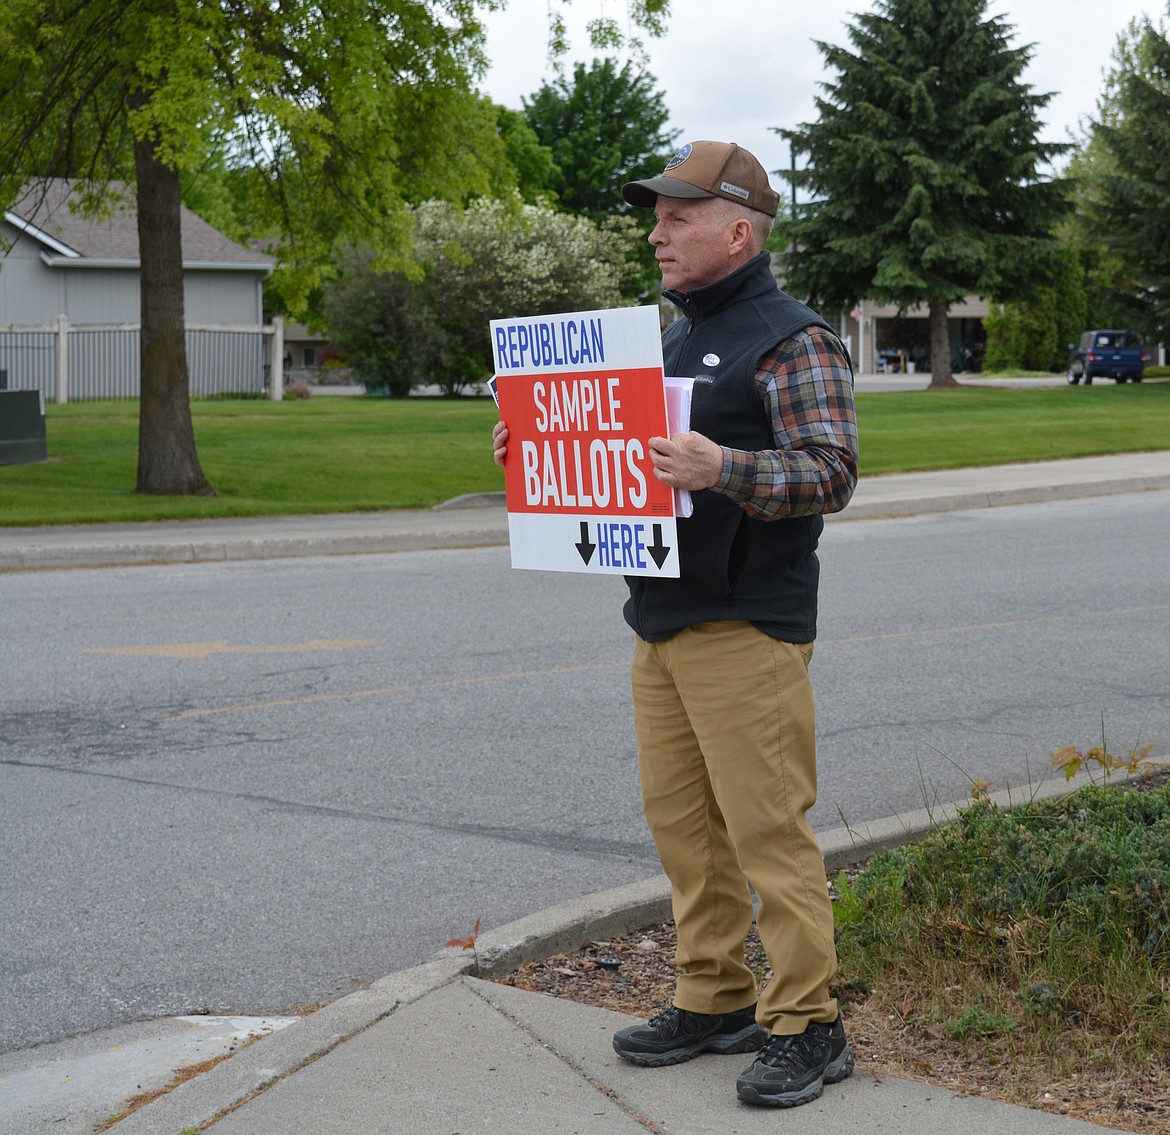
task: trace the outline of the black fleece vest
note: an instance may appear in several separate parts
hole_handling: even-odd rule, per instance
[[[765,521],[751,518],[729,497],[706,489],[693,494],[694,514],[677,522],[681,577],[674,578],[626,577],[631,594],[623,610],[627,623],[647,642],[663,641],[687,626],[714,620],[748,620],[771,636],[791,642],[809,642],[815,639],[819,567],[815,551],[824,523],[820,515]],[[722,280],[686,293],[664,292],[687,316],[668,327],[662,340],[666,375],[695,378],[690,428],[719,444],[752,452],[776,448],[769,417],[753,380],[763,355],[808,325],[833,329],[808,307],[779,290],[769,267],[770,255],[765,252]]]

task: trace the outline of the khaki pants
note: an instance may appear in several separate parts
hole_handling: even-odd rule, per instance
[[[828,987],[836,969],[832,913],[821,852],[805,815],[816,799],[814,703],[808,669],[813,647],[777,641],[745,622],[711,622],[686,629],[665,642],[648,644],[638,638],[632,668],[634,712],[645,813],[672,890],[674,916],[678,932],[676,1006],[698,1013],[726,1013],[756,1001],[755,977],[744,963],[744,942],[753,917],[749,882],[759,899],[758,931],[775,975],[757,1003],[757,1023],[778,1033],[800,1033],[811,1021],[832,1022],[838,1013]]]

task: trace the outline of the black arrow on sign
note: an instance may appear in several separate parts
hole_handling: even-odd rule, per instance
[[[651,555],[659,569],[661,569],[672,548],[662,545],[662,526],[654,523],[653,528],[654,543],[649,545],[647,549]]]
[[[589,564],[596,546],[589,542],[589,528],[587,522],[580,522],[580,542],[575,545],[584,563]]]

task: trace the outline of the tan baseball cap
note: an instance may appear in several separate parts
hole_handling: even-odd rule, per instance
[[[754,155],[734,143],[697,141],[685,144],[669,162],[660,177],[626,183],[622,189],[623,199],[632,206],[653,208],[658,196],[681,198],[723,197],[774,217],[778,210],[779,196],[769,184],[768,175]]]

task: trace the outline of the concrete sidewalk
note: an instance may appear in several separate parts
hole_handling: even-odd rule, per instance
[[[1073,1135],[1102,1128],[1045,1112],[957,1096],[943,1087],[870,1076],[860,1053],[857,1074],[813,1104],[782,1113],[738,1104],[733,1083],[750,1058],[706,1056],[671,1069],[640,1069],[618,1059],[609,1037],[630,1018],[472,977],[472,957],[450,949],[428,964],[383,979],[267,1035],[115,1124],[114,1135],[175,1135],[193,1127],[221,1135],[595,1135],[726,1135],[766,1131],[918,1135]],[[413,512],[0,530],[0,571],[487,546],[507,543],[506,515],[501,500],[491,495],[424,512]],[[832,522],[1170,488],[1170,451],[863,479],[848,510]],[[669,886],[663,877],[570,902],[482,934],[476,949],[485,974],[505,974],[519,965],[669,918]],[[0,1086],[12,1094],[0,1114],[12,1134],[89,1131],[94,1117],[83,1103],[50,1098],[62,1075],[34,1050],[0,1068]],[[943,818],[935,814],[899,817],[853,832],[838,830],[819,836],[830,873],[865,851],[913,840]],[[98,1052],[109,1045],[97,1035],[66,1043]],[[1075,789],[1075,782],[1049,785],[1052,793]]]
[[[480,494],[461,498],[430,510],[45,527],[0,528],[0,570],[91,567],[168,562],[202,562],[314,555],[333,555],[501,545],[509,540],[502,494]],[[1170,488],[1170,450],[1153,452],[861,478],[850,506],[829,523]]]

